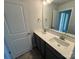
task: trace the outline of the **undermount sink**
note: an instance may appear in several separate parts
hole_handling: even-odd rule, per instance
[[[52,43],[56,41],[58,44],[63,46],[68,47],[69,45],[70,44],[64,41],[66,40],[63,40],[57,37],[55,37],[49,40],[52,42]]]

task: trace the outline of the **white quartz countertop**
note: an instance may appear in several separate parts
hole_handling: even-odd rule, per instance
[[[40,30],[35,30],[34,33],[36,34],[47,43],[56,50],[62,55],[68,59],[70,59],[73,52],[74,47],[74,43],[76,42],[72,42],[68,40],[65,41],[69,43],[69,46],[67,47],[61,45],[59,48],[57,45],[58,43],[55,41],[56,42],[52,42],[55,40],[52,41],[49,40],[52,38],[57,36],[53,34],[55,33],[52,34],[48,32],[44,33],[46,34],[42,33],[42,31]]]

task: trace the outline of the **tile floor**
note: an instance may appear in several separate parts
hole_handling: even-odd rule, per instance
[[[37,49],[33,49],[33,50],[20,56],[17,58],[15,59],[43,59],[40,53]]]

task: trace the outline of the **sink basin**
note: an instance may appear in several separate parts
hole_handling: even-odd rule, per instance
[[[55,42],[55,41],[61,45],[67,47],[69,46],[69,43],[65,42],[65,40],[61,40],[60,38],[55,37],[51,39],[50,40],[50,41]]]

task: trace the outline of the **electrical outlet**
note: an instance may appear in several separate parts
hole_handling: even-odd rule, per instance
[[[40,18],[38,18],[37,20],[39,23],[40,19]]]

